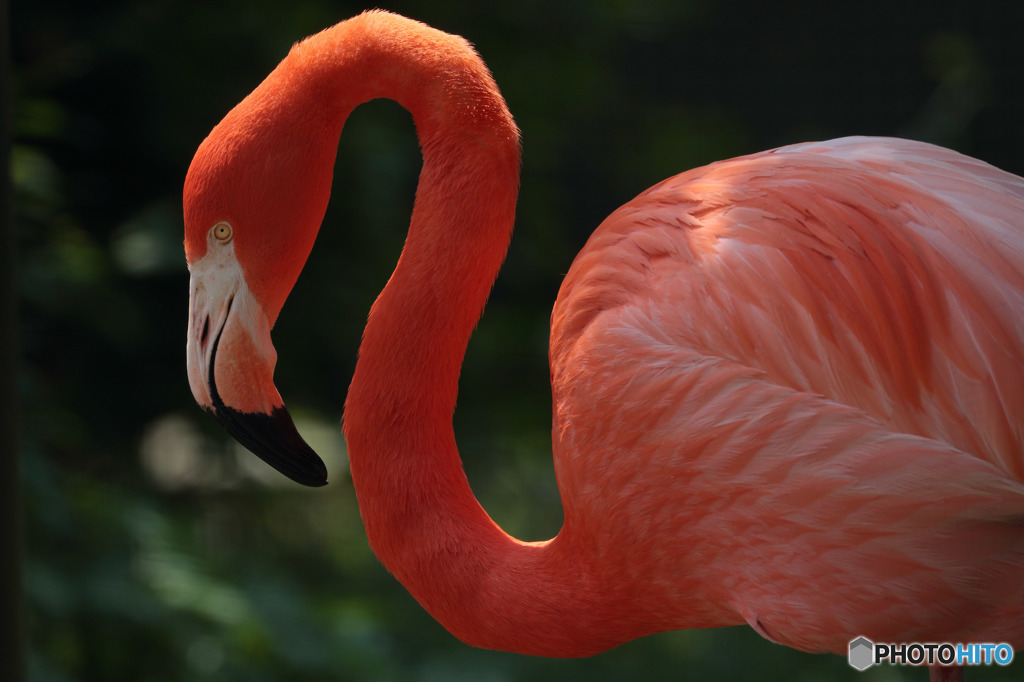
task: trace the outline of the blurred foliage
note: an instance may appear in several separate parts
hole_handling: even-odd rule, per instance
[[[212,125],[271,70],[293,41],[364,9],[348,2],[247,0],[86,2],[40,0],[13,7],[16,144],[13,157],[20,256],[24,473],[32,680],[485,680],[767,679],[923,680],[924,671],[884,668],[857,675],[840,657],[807,655],[770,644],[747,628],[671,633],[643,639],[589,660],[555,661],[469,649],[444,632],[377,563],[366,544],[342,454],[331,461],[331,485],[321,490],[298,489],[243,458],[192,401],[183,368],[188,281],[181,250],[180,187],[192,153]],[[948,2],[771,3],[700,0],[480,3],[411,0],[386,6],[473,40],[497,77],[524,134],[524,172],[517,232],[505,268],[466,359],[455,426],[473,488],[496,520],[514,534],[530,540],[557,533],[561,512],[550,459],[550,398],[546,365],[547,318],[562,275],[591,230],[615,207],[663,177],[712,160],[806,139],[853,134],[903,135],[943,143],[1017,173],[1024,171],[1023,5],[999,0]],[[377,101],[355,112],[342,138],[334,195],[318,245],[275,330],[279,386],[304,430],[334,434],[365,314],[398,257],[420,162],[410,119],[394,104]],[[971,670],[973,680],[1010,679],[1012,670]]]

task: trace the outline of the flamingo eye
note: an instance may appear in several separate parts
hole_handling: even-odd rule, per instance
[[[224,244],[230,242],[233,236],[233,230],[230,224],[226,222],[219,222],[210,229],[213,236],[219,243]]]

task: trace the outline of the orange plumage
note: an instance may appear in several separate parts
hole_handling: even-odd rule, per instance
[[[667,179],[616,211],[595,231],[566,276],[553,311],[550,352],[555,469],[565,512],[564,527],[550,542],[524,543],[502,532],[474,499],[462,469],[451,426],[462,356],[511,238],[518,181],[518,131],[487,69],[464,40],[387,13],[371,11],[299,43],[264,83],[218,125],[197,152],[185,185],[186,252],[193,278],[188,373],[196,399],[260,456],[303,483],[324,484],[323,465],[295,433],[271,378],[276,358],[268,333],[308,254],[326,206],[338,134],[351,109],[370,98],[391,96],[413,112],[425,161],[405,248],[394,273],[370,313],[343,418],[352,475],[370,543],[384,564],[441,623],[469,644],[547,656],[586,656],[659,630],[748,623],[766,638],[806,651],[842,653],[859,634],[880,641],[1001,641],[1024,644],[1024,180],[945,149],[905,140],[856,138],[796,145],[714,164]],[[232,227],[227,241],[211,229],[223,221]]]

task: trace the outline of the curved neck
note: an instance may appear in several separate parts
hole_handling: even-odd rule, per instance
[[[452,428],[459,373],[465,349],[505,255],[512,230],[518,185],[519,150],[517,129],[487,69],[464,40],[384,13],[370,13],[339,25],[296,46],[288,59],[314,74],[304,80],[314,92],[334,103],[338,130],[354,105],[376,97],[393,98],[413,113],[424,161],[406,244],[395,271],[370,312],[345,408],[344,426],[353,481],[370,544],[382,562],[438,621],[468,644],[552,656],[587,655],[611,647],[623,640],[594,633],[603,616],[586,570],[564,536],[544,543],[523,543],[505,534],[489,517],[473,496],[459,457]]]

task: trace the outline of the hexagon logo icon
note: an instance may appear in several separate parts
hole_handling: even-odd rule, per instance
[[[873,665],[873,653],[874,647],[873,642],[862,636],[861,636],[849,642],[848,662],[851,666],[859,671],[863,671]]]

